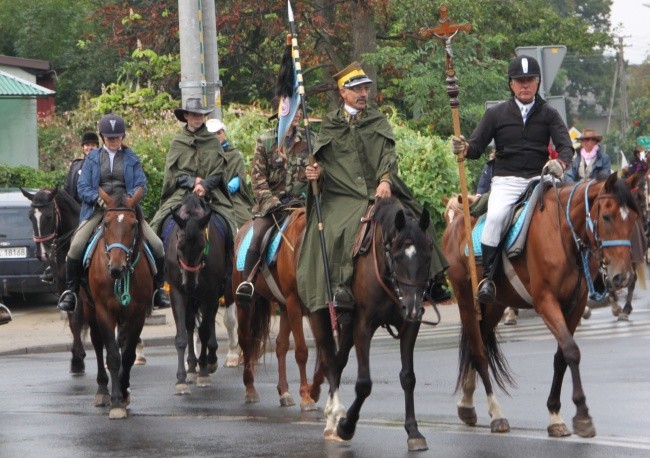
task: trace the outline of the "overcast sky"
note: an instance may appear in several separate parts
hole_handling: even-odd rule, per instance
[[[625,60],[632,64],[641,64],[650,54],[650,0],[613,0],[611,14],[612,31],[618,35],[624,37],[624,54]]]

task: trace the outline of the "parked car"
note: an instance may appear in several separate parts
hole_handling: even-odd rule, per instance
[[[46,266],[43,262],[39,261],[35,255],[35,244],[33,240],[33,228],[28,216],[31,202],[23,196],[20,190],[12,188],[0,188],[0,296],[21,295],[36,293],[55,293],[54,285],[42,282],[40,278]]]

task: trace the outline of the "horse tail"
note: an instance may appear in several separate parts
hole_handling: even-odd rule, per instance
[[[258,361],[261,356],[265,354],[270,331],[270,322],[275,303],[259,297],[251,305],[251,310],[249,314],[249,338],[252,343],[250,361]]]
[[[496,334],[495,328],[486,329],[482,320],[479,329],[484,346],[484,349],[487,355],[488,363],[490,369],[495,383],[505,394],[509,394],[508,387],[516,387],[517,385],[511,373],[511,369],[501,350]],[[455,392],[458,392],[462,387],[464,381],[468,376],[470,370],[475,363],[475,357],[473,357],[471,349],[471,340],[467,332],[461,328],[461,336],[459,348],[459,373],[456,385]]]

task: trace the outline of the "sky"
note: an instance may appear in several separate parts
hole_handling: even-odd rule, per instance
[[[624,56],[626,61],[630,64],[639,65],[648,57],[650,57],[650,0],[612,0],[611,17],[612,31],[619,36],[624,36]]]

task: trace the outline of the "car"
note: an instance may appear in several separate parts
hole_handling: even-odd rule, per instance
[[[4,297],[30,294],[55,293],[54,285],[42,282],[40,277],[47,266],[37,258],[32,226],[28,216],[31,202],[16,188],[0,188],[0,296]],[[37,190],[29,190],[34,193]]]

